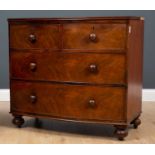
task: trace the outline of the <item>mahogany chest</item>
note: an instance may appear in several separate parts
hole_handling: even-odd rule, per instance
[[[121,141],[127,134],[128,125],[132,124],[136,129],[140,123],[139,117],[141,113],[142,91],[142,66],[143,44],[143,27],[144,19],[140,17],[90,17],[88,18],[67,18],[35,19],[9,19],[9,44],[10,66],[10,79],[11,101],[11,112],[14,116],[13,123],[20,127],[24,122],[23,116],[31,116],[37,118],[45,117],[62,120],[79,121],[87,123],[97,123],[113,125],[116,129],[116,134]]]

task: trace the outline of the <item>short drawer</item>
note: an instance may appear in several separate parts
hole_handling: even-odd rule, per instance
[[[26,24],[28,25],[20,24],[10,25],[9,31],[10,35],[10,48],[21,48],[25,49],[34,48],[43,48],[58,49],[59,47],[60,34],[59,33],[59,25],[57,24]]]
[[[127,32],[126,28],[126,24],[91,24],[87,23],[89,24],[65,24],[63,27],[63,48],[66,49],[87,49],[91,50],[95,49],[118,50],[124,50],[126,46],[126,32]]]
[[[74,119],[85,120],[96,120],[100,121],[104,120],[111,121],[115,120],[116,121],[120,121],[124,119],[125,105],[125,88],[117,87],[108,87],[96,86],[74,85],[51,84],[43,83],[35,83],[16,81],[11,81],[11,101],[12,103],[11,107],[11,111],[24,113],[44,115],[62,118]]]
[[[73,53],[75,54],[70,53],[66,53],[52,52],[54,53],[47,52],[40,54],[41,53],[34,54],[30,52],[31,53],[16,52],[12,52],[10,57],[11,59],[11,77],[14,78],[29,80],[39,80],[52,81],[75,82],[95,83],[102,84],[100,83],[107,84],[124,84],[126,83],[125,74],[126,69],[125,60],[125,55],[121,54],[89,54]]]

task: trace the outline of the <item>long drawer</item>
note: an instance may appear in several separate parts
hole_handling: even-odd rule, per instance
[[[28,53],[28,52],[23,54],[23,52],[11,52],[10,58],[11,60],[11,76],[12,78],[29,80],[43,80],[47,81],[78,82],[92,83],[103,84],[125,84],[126,82],[125,76],[126,68],[125,59],[125,55],[121,54],[87,54],[77,53],[71,54],[73,53],[55,52],[47,52],[37,53],[33,54],[33,52]]]
[[[34,82],[34,83],[18,81],[13,80],[11,84],[11,111],[14,112],[28,113],[33,115],[35,114],[63,118],[83,120],[111,120],[120,121],[124,120],[125,96],[125,91],[126,91],[124,87],[114,87],[92,86],[78,85],[56,84],[40,83]]]

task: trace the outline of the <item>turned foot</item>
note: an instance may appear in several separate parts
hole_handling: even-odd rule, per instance
[[[24,118],[23,120],[22,116],[18,115],[15,115],[12,121],[14,125],[15,124],[17,127],[21,128],[21,127],[24,123]]]
[[[128,135],[127,126],[119,125],[114,126],[116,127],[116,129],[115,133],[119,140],[124,140],[124,138]]]
[[[133,124],[133,125],[136,130],[141,123],[141,120],[138,118],[140,117],[137,118],[133,121],[130,123]]]

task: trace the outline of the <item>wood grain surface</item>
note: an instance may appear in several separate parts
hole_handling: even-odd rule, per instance
[[[124,54],[104,54],[106,55],[94,54],[72,53],[51,52],[47,52],[34,54],[32,52],[28,52],[23,54],[22,49],[21,52],[12,52],[10,57],[11,63],[11,77],[14,78],[28,80],[41,80],[46,81],[79,82],[91,83],[104,84],[125,84],[126,82],[126,68],[126,59]],[[36,69],[34,70],[30,68],[31,63],[35,63],[36,65]]]
[[[86,86],[82,85],[77,85],[53,84],[35,83],[16,81],[12,81],[11,88],[12,93],[11,94],[12,108],[11,113],[21,112],[25,112],[36,115],[54,116],[56,117],[81,120],[94,120],[99,121],[103,120],[108,121],[115,121],[115,122],[124,120],[124,114],[123,110],[125,106],[125,98],[124,96],[125,92],[125,88],[117,87]],[[34,102],[31,97],[33,94],[36,98],[36,101]],[[89,100],[93,100],[95,103],[92,105]]]

